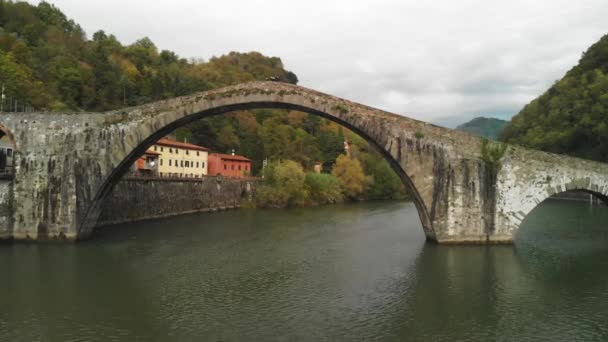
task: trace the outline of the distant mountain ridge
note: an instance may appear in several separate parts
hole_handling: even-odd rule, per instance
[[[495,118],[478,117],[466,123],[460,125],[456,127],[456,129],[472,134],[484,137],[493,140],[497,140],[508,123],[508,121],[503,120]]]

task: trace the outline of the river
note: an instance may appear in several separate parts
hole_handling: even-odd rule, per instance
[[[426,243],[415,207],[408,202],[381,202],[286,210],[241,210],[187,216],[102,229],[93,240],[77,244],[0,244],[0,341],[323,341],[510,340],[608,340],[608,208],[591,208],[584,203],[565,201],[546,201],[526,221],[514,246],[442,246]]]

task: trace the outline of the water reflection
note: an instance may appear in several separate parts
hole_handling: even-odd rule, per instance
[[[368,340],[398,341],[409,340],[602,340],[608,336],[603,319],[608,313],[608,274],[602,272],[608,265],[608,244],[605,238],[608,209],[590,211],[585,205],[549,201],[529,216],[514,246],[440,246],[426,244],[415,207],[408,203],[375,203],[282,211],[247,210],[190,216],[102,230],[94,241],[75,245],[0,245],[1,275],[0,288],[0,341],[81,341],[304,340],[325,341]]]

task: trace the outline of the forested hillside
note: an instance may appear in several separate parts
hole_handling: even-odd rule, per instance
[[[497,140],[508,122],[504,120],[493,118],[478,117],[466,123],[459,125],[456,129],[493,140]]]
[[[569,71],[546,92],[523,108],[521,112],[514,117],[501,135],[504,141],[551,152],[560,153],[601,161],[608,162],[608,34],[588,49],[583,55],[578,64]]]
[[[285,69],[280,58],[265,56],[257,52],[243,53],[232,52],[206,61],[190,61],[171,51],[158,49],[150,39],[144,38],[125,46],[112,35],[98,30],[89,41],[80,26],[68,18],[57,8],[45,2],[34,6],[28,3],[0,0],[0,86],[5,85],[4,111],[102,111],[125,107],[243,82],[269,79],[296,84],[298,80],[295,74]],[[198,121],[176,131],[177,139],[196,143],[220,152],[237,152],[253,159],[253,174],[259,174],[263,160],[278,161],[294,160],[307,171],[311,170],[315,161],[321,161],[326,172],[330,172],[338,156],[344,153],[344,140],[355,142],[357,159],[370,179],[365,189],[366,198],[394,198],[403,196],[403,185],[384,160],[363,141],[347,130],[329,121],[305,113],[276,110],[257,110],[223,115]]]
[[[0,1],[0,84],[5,86],[6,104],[8,109],[22,111],[25,105],[37,110],[99,111],[140,104],[155,100],[177,96],[230,84],[272,77],[286,82],[297,83],[297,76],[285,70],[279,57],[269,58],[257,53],[241,54],[235,53],[219,58],[213,58],[205,63],[192,63],[168,50],[159,50],[150,39],[144,38],[124,47],[113,35],[100,31],[94,33],[92,39],[88,40],[82,28],[53,5],[43,2],[36,6],[23,2]]]

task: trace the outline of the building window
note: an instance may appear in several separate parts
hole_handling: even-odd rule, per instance
[[[154,151],[157,151],[157,146],[154,146]]]
[[[241,165],[239,165],[238,168],[239,171],[241,171]]]
[[[196,155],[199,156],[199,151],[198,152],[197,150]]]
[[[172,160],[169,159],[169,166],[172,166]]]
[[[200,167],[199,166],[199,162],[196,162],[196,168]]]
[[[202,168],[205,168],[205,162],[202,162]]]
[[[161,150],[159,151],[164,152],[164,149],[161,145]]]
[[[160,166],[164,165],[163,164],[163,159],[160,159]]]
[[[173,149],[171,147],[169,150],[169,153],[173,153]]]
[[[184,165],[184,163],[182,159],[180,162],[180,167],[183,167]]]
[[[189,150],[186,150],[185,153],[187,155],[189,155]]]
[[[224,170],[227,170],[227,166],[228,165],[224,164]]]

